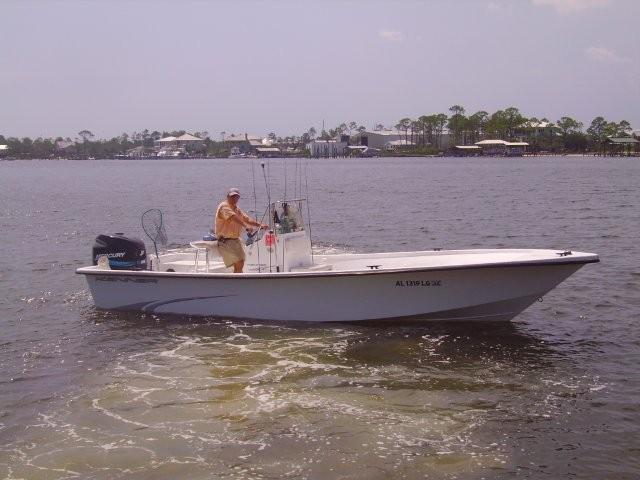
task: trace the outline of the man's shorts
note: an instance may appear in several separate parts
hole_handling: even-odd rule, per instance
[[[239,239],[225,239],[218,241],[218,249],[223,259],[225,266],[229,267],[240,261],[245,261],[245,252],[241,242]]]

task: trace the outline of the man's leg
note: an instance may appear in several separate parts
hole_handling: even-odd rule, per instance
[[[241,260],[233,264],[234,269],[234,273],[241,273],[243,272],[244,262],[245,261]]]

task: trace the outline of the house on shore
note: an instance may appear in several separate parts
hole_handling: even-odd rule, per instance
[[[9,151],[8,145],[4,144],[0,144],[0,158],[1,158],[7,155]]]
[[[268,147],[268,145],[264,137],[256,135],[250,135],[246,133],[241,134],[230,134],[222,138],[225,146],[235,154],[240,155],[255,154],[257,148]]]
[[[191,134],[186,133],[177,137],[171,136],[159,139],[154,142],[154,146],[162,148],[168,148],[172,147],[179,148],[183,148],[189,151],[200,151],[204,149],[205,145],[204,140]]]
[[[524,138],[532,140],[543,139],[550,139],[561,135],[561,129],[552,122],[546,121],[527,121],[519,127],[515,129],[514,133],[517,138]]]
[[[164,137],[158,140],[154,141],[154,145],[155,155],[158,157],[185,157],[192,153],[201,153],[205,151],[206,147],[204,140],[191,134],[186,133],[177,137],[173,136]],[[134,156],[142,152],[133,152]]]
[[[274,145],[272,141],[268,138],[256,135],[245,134],[231,134],[224,137],[223,141],[226,147],[229,148],[231,154],[234,158],[239,157],[251,156],[266,157],[280,157],[282,153],[281,149]]]

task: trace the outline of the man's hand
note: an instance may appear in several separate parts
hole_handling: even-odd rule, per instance
[[[268,229],[269,227],[269,225],[265,224],[260,224],[259,227],[261,229]]]

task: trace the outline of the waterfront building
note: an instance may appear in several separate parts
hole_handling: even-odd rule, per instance
[[[362,145],[381,150],[388,149],[388,145],[399,140],[405,140],[412,137],[411,132],[409,132],[406,136],[404,132],[395,130],[378,130],[374,131],[365,131],[360,136],[360,143]]]
[[[127,150],[124,155],[120,156],[123,158],[129,158],[133,159],[142,158],[148,158],[156,156],[156,153],[153,148],[149,147],[142,146],[138,146]]]
[[[280,157],[281,155],[281,149],[273,146],[261,146],[255,148],[256,154],[260,157]]]
[[[310,156],[315,158],[322,157],[341,157],[347,154],[348,141],[343,139],[339,140],[333,139],[335,140],[313,140],[307,144],[307,148],[310,152]]]
[[[5,156],[7,155],[9,150],[8,145],[4,144],[0,144],[0,158]]]
[[[256,149],[260,147],[269,147],[270,145],[269,141],[262,136],[254,135],[250,135],[246,133],[241,134],[230,134],[222,138],[226,147],[238,154],[255,154],[257,153]]]
[[[154,146],[161,148],[168,148],[170,147],[183,148],[189,151],[197,151],[202,150],[205,146],[204,140],[191,134],[186,133],[177,137],[171,136],[159,139],[154,142]]]
[[[621,156],[625,156],[638,155],[640,152],[640,142],[638,139],[631,137],[608,137],[605,142],[604,147],[604,155]]]
[[[498,139],[487,139],[475,143],[475,146],[478,146],[482,148],[482,154],[490,156],[521,156],[525,154],[529,143],[525,142],[510,142]]]
[[[475,145],[458,145],[454,147],[453,154],[455,156],[478,156],[482,154],[482,147]]]
[[[416,143],[409,140],[403,139],[396,139],[398,140],[393,140],[386,142],[384,148],[388,151],[395,151],[415,147]]]
[[[413,132],[410,130],[406,132],[395,130],[375,130],[373,131],[366,131],[360,134],[360,144],[369,147],[381,150],[393,150],[402,146],[406,147],[419,145],[423,145],[423,137],[422,132]],[[433,135],[433,142],[426,141],[426,146],[432,143],[439,149],[448,149],[452,142],[452,136],[447,130],[438,135]],[[399,142],[403,140],[404,144]]]

